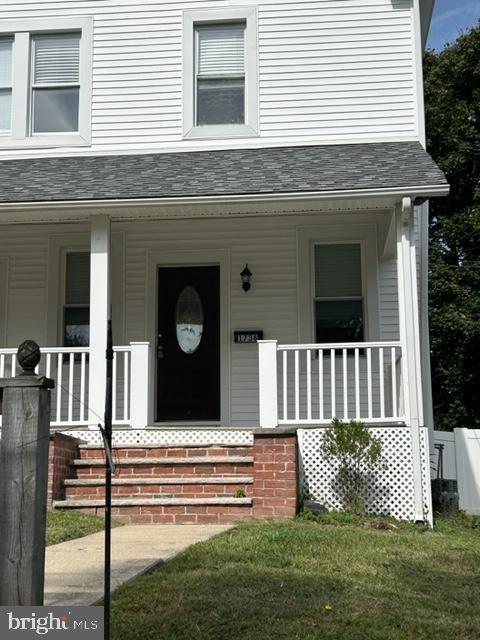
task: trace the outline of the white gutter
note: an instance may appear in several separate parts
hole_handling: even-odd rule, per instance
[[[74,200],[30,202],[10,202],[0,203],[0,210],[12,210],[12,211],[53,209],[60,208],[85,208],[98,207],[107,208],[140,207],[205,204],[270,202],[338,199],[371,197],[388,197],[401,198],[407,195],[413,199],[447,196],[451,187],[446,185],[416,186],[338,191],[287,192],[283,193],[255,194],[182,197],[133,198],[117,199]]]

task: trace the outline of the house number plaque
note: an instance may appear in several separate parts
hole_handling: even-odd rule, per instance
[[[263,330],[239,330],[234,332],[234,343],[248,344],[255,343],[263,339]]]

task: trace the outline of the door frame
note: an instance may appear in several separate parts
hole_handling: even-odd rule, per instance
[[[230,426],[231,366],[230,319],[230,251],[226,249],[202,249],[196,250],[180,249],[163,251],[147,251],[146,327],[146,335],[150,343],[149,410],[149,424],[180,426]],[[157,382],[156,361],[156,347],[158,316],[158,268],[163,267],[193,267],[195,266],[219,266],[220,275],[220,395],[220,421],[203,422],[199,421],[164,422],[155,422],[156,410],[156,386]]]

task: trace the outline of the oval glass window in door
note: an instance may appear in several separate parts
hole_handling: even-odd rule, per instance
[[[178,343],[182,351],[187,354],[193,354],[198,348],[202,339],[203,329],[203,310],[200,297],[196,289],[191,286],[186,286],[180,293],[176,304],[175,313],[176,334]]]

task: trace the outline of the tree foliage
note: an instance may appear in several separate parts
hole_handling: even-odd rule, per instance
[[[428,51],[424,59],[427,148],[446,175],[451,187],[451,195],[447,198],[432,200],[430,208],[430,322],[434,411],[436,428],[480,427],[480,370],[478,363],[480,356],[480,24],[463,35],[439,53]]]

